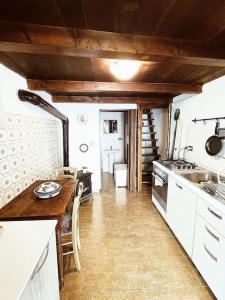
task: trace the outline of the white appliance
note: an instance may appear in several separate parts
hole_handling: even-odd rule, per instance
[[[114,179],[116,187],[126,187],[127,185],[127,164],[114,164]]]

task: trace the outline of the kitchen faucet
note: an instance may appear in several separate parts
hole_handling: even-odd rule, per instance
[[[193,151],[193,146],[186,146],[184,147],[179,149],[178,152],[178,159],[180,160],[181,159],[180,156],[180,151],[184,150]],[[183,159],[184,159],[184,158],[183,157]]]

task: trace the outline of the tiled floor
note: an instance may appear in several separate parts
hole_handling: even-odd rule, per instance
[[[82,248],[80,256],[82,269],[79,273],[71,270],[65,278],[65,285],[61,292],[61,300],[86,299],[171,299],[191,299],[214,299],[208,288],[179,245],[177,241],[152,204],[149,195],[144,195],[128,192],[122,188],[114,189],[111,176],[104,174],[104,188],[101,194],[94,194],[94,200],[81,206],[80,213],[81,244]],[[68,263],[66,267],[68,272],[71,267]]]

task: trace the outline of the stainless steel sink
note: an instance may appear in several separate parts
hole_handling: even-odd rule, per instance
[[[195,172],[191,173],[185,173],[179,174],[183,177],[196,184],[201,184],[213,182],[214,183],[218,183],[217,175],[213,173],[209,172]]]

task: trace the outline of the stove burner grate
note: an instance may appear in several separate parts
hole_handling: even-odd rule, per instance
[[[188,162],[189,161],[181,160],[164,160],[159,162],[161,163],[161,164],[168,168],[172,170],[186,170],[195,169],[197,168],[196,164]]]

